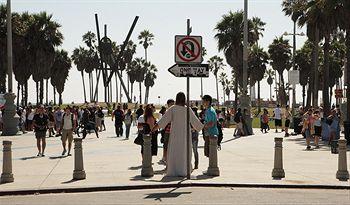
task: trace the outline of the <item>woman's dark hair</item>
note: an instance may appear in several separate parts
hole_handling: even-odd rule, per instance
[[[202,100],[209,102],[209,105],[213,104],[212,103],[212,97],[209,95],[204,95],[202,98]]]
[[[166,111],[166,107],[162,106],[161,110],[158,112],[163,115],[164,115]]]
[[[128,109],[127,112],[127,114],[131,114],[132,113],[131,109]]]
[[[151,105],[147,105],[145,109],[144,116],[145,122],[146,122],[148,118],[153,117],[153,109]]]
[[[186,98],[184,93],[183,92],[179,92],[176,96],[176,101],[175,103],[176,105],[185,106],[186,103],[184,102],[186,102]]]

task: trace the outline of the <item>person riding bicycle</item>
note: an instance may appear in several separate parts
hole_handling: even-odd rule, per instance
[[[85,108],[83,113],[82,115],[81,124],[83,127],[83,138],[81,139],[85,139],[88,131],[93,130],[95,131],[97,138],[99,138],[97,129],[95,125],[94,121],[91,121],[91,115],[90,111],[86,108]]]

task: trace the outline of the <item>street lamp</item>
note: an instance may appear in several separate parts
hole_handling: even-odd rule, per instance
[[[18,130],[17,128],[18,122],[19,117],[16,114],[16,107],[14,103],[14,100],[16,97],[12,90],[12,78],[13,80],[12,74],[13,70],[12,41],[12,23],[11,4],[11,0],[7,0],[7,63],[8,85],[8,91],[4,96],[4,97],[6,101],[4,106],[3,125],[3,130],[2,135],[5,136],[9,136],[16,135]]]
[[[293,33],[284,32],[283,35],[286,36],[293,36],[293,64],[292,62],[293,66],[293,70],[296,70],[295,58],[296,50],[296,36],[304,36],[306,35],[302,32],[300,33],[296,33],[296,28],[294,25],[294,29]],[[296,99],[295,84],[296,83],[293,83],[293,87],[292,91],[293,95],[292,112],[293,117],[295,114]]]

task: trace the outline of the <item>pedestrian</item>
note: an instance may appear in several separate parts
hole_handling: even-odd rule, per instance
[[[108,115],[108,110],[104,110],[102,107],[101,110],[103,115],[100,116],[102,116],[101,121],[101,129],[103,126],[103,131],[106,131],[105,120],[105,116]]]
[[[268,111],[265,107],[263,110],[263,114],[261,118],[262,118],[262,131],[261,129],[262,133],[264,130],[264,133],[268,133],[267,129],[268,130],[269,117],[268,112]]]
[[[276,133],[278,132],[278,127],[280,127],[281,128],[281,132],[283,131],[282,129],[282,112],[280,108],[280,106],[278,103],[277,106],[274,110],[274,114],[273,116],[275,121],[275,125]]]
[[[27,120],[27,124],[28,128],[27,129],[28,131],[32,131],[33,129],[33,120],[35,113],[36,115],[36,110],[31,108],[30,106],[28,115]]]
[[[195,161],[194,164],[194,169],[198,169],[199,163],[198,145],[199,139],[199,132],[191,126],[192,142],[192,149],[194,156]],[[198,108],[195,106],[191,106],[192,110],[196,117],[198,118]]]
[[[284,125],[285,129],[284,127],[285,133],[285,137],[289,137],[290,134],[289,134],[288,130],[290,125],[290,121],[292,114],[291,114],[289,106],[287,104],[286,109],[284,114],[285,120],[285,127]]]
[[[171,122],[171,127],[168,145],[167,156],[167,176],[182,177],[187,176],[187,154],[186,150],[188,145],[189,149],[190,159],[191,159],[192,152],[190,152],[192,143],[188,144],[189,142],[187,136],[191,134],[189,129],[187,134],[187,107],[185,107],[186,101],[185,93],[179,92],[176,97],[175,105],[169,108],[164,115],[153,129],[152,131],[157,131],[159,128],[164,129]],[[203,125],[195,115],[190,108],[190,113],[189,120],[190,118],[190,123],[195,130],[199,131],[203,129]]]
[[[104,115],[101,108],[99,107],[97,107],[97,109],[95,113],[96,126],[98,131],[101,132],[102,132],[102,119],[104,116]]]
[[[56,133],[56,137],[63,135],[61,133],[60,127],[62,119],[62,114],[63,116],[62,110],[58,107],[56,107],[54,117],[55,115],[55,121]]]
[[[219,134],[217,126],[217,116],[215,111],[213,107],[212,106],[212,100],[211,96],[207,95],[204,95],[202,99],[204,107],[206,108],[205,116],[204,129],[204,137],[205,141],[204,148],[204,153],[206,157],[209,157],[209,144],[210,138],[217,138]]]
[[[333,140],[338,139],[337,136],[341,134],[338,134],[339,130],[340,122],[339,116],[334,108],[331,112],[331,114],[328,118],[328,120],[330,124],[330,131],[329,144],[328,142],[329,146]]]
[[[67,156],[71,156],[71,154],[70,154],[73,138],[73,130],[75,130],[76,126],[75,115],[72,113],[71,112],[69,107],[67,107],[65,108],[65,112],[63,115],[60,130],[62,130],[62,134],[61,138],[63,149],[62,156],[63,156],[67,153],[66,146],[67,140],[68,142],[68,152]]]
[[[47,113],[49,118],[49,122],[48,126],[49,130],[49,137],[53,137],[55,134],[54,128],[55,126],[55,119],[54,114],[52,110],[52,107],[49,107],[48,109],[48,113]]]
[[[123,128],[124,114],[123,110],[122,110],[120,105],[118,105],[116,110],[113,112],[112,117],[112,122],[114,119],[115,123],[115,130],[117,137],[122,136],[123,136]]]
[[[245,134],[243,127],[243,116],[241,110],[241,108],[238,108],[234,118],[235,124],[236,122],[236,127],[234,131],[234,136],[238,136],[238,137],[246,135]]]
[[[161,161],[160,159],[160,164],[166,165],[167,161],[167,154],[168,148],[169,138],[171,131],[171,123],[169,123],[165,128],[161,130],[161,135],[162,135],[161,139],[161,143],[163,143],[163,155]],[[168,99],[170,100],[167,100],[167,106],[169,110],[175,103],[176,102],[172,99]],[[164,106],[165,110],[163,108],[162,116],[165,115],[167,109]]]
[[[303,119],[303,125],[302,132],[305,136],[306,138],[306,142],[307,146],[306,148],[307,150],[311,150],[310,142],[312,135],[313,137],[313,132],[314,124],[313,126],[314,120],[314,119],[312,115],[312,109],[308,109],[308,111],[304,114]]]
[[[158,132],[152,132],[152,131],[156,124],[156,119],[154,116],[154,110],[152,106],[151,105],[147,105],[144,112],[143,116],[144,120],[143,127],[143,134],[145,135],[150,134],[151,136],[151,150],[152,156],[157,156],[158,148],[158,142],[157,138]],[[143,146],[141,146],[141,154],[143,154]]]
[[[131,109],[128,109],[126,114],[125,115],[124,119],[125,127],[125,131],[126,139],[129,139],[131,125],[133,120],[133,118],[132,114]]]
[[[38,109],[38,113],[34,115],[33,120],[34,129],[37,142],[37,146],[38,152],[37,156],[41,156],[43,157],[45,156],[46,140],[46,134],[49,120],[47,114],[44,113],[44,106],[42,105],[40,105]]]
[[[322,129],[321,118],[319,110],[315,110],[317,111],[314,111],[313,115],[314,121],[314,132],[315,148],[318,149],[319,147],[319,138],[321,137]]]
[[[144,114],[143,105],[139,105],[139,107],[136,112],[136,117],[138,120],[140,116]]]
[[[81,139],[85,139],[87,135],[87,132],[91,133],[89,132],[92,130],[94,131],[97,137],[98,138],[99,138],[98,131],[95,125],[94,119],[91,119],[91,116],[94,116],[94,114],[91,114],[89,109],[87,108],[85,108],[83,114],[82,113],[82,118],[80,123],[82,124],[83,128],[83,138]]]

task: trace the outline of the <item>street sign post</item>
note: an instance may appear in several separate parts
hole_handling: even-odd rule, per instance
[[[209,77],[209,68],[208,64],[174,64],[173,66],[168,69],[168,71],[174,75],[176,77]]]
[[[288,78],[289,76],[289,84],[294,85],[299,84],[299,70],[290,70],[289,73]]]
[[[203,61],[202,54],[202,37],[200,36],[194,36],[176,35],[175,38],[175,63],[182,64],[198,64],[202,62]]]

